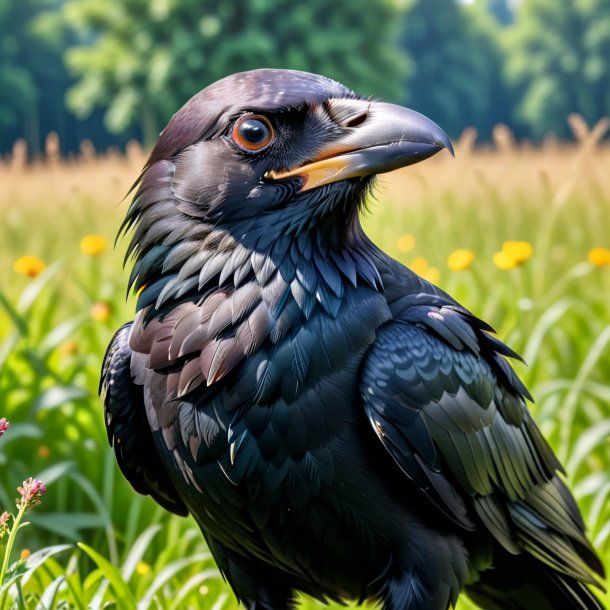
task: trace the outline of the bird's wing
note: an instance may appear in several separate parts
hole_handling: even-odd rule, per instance
[[[170,511],[183,516],[187,515],[188,511],[171,481],[162,462],[157,453],[145,409],[143,387],[135,383],[132,371],[132,351],[128,345],[132,322],[121,327],[116,333],[108,347],[104,359],[99,390],[104,400],[106,427],[110,444],[114,446],[117,461],[124,475],[139,493],[152,496],[161,506]]]
[[[480,520],[503,547],[515,555],[526,550],[555,569],[581,581],[594,582],[591,571],[602,573],[603,569],[585,537],[582,519],[571,495],[556,473],[562,468],[527,411],[524,399],[528,393],[502,355],[514,355],[509,349],[486,332],[487,327],[468,312],[456,306],[419,306],[409,307],[402,316],[381,328],[362,365],[361,390],[366,413],[376,434],[408,479],[415,483],[448,517],[470,530]]]

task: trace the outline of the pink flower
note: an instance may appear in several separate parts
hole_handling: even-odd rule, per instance
[[[6,432],[9,426],[9,422],[4,418],[0,418],[0,437]]]
[[[2,539],[5,535],[9,533],[9,528],[8,523],[12,515],[6,511],[0,515],[0,539]]]
[[[23,482],[23,486],[16,489],[21,495],[21,499],[16,499],[16,507],[21,510],[23,506],[27,510],[28,510],[39,504],[42,494],[46,492],[46,487],[42,481],[30,477]]]

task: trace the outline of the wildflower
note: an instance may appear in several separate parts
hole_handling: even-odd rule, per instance
[[[495,266],[502,270],[506,270],[511,269],[517,266],[516,262],[507,252],[501,251],[494,254],[492,260]]]
[[[523,241],[504,241],[501,251],[495,253],[492,259],[497,268],[506,270],[514,268],[519,266],[526,262],[533,254],[533,248],[529,242]]]
[[[31,555],[31,551],[28,549],[23,549],[20,554],[20,559],[23,560],[27,560],[30,556]]]
[[[47,267],[43,260],[36,256],[27,255],[18,258],[14,261],[13,266],[14,271],[22,275],[32,278],[36,277]]]
[[[455,271],[462,271],[467,269],[471,266],[475,259],[474,253],[470,250],[464,249],[457,249],[448,256],[447,264],[450,270]]]
[[[80,248],[82,253],[92,256],[96,256],[107,250],[109,246],[108,240],[104,236],[98,235],[85,235],[80,241]]]
[[[4,418],[0,418],[0,437],[6,432],[9,426],[9,422]]]
[[[598,267],[601,267],[610,265],[610,249],[603,247],[597,247],[590,250],[588,254],[588,259],[591,264]]]
[[[67,356],[71,356],[76,354],[78,350],[78,343],[74,340],[67,340],[60,346],[59,350],[61,354]]]
[[[90,313],[91,318],[96,321],[100,322],[104,322],[109,318],[111,311],[110,305],[105,302],[96,302],[91,306]]]
[[[520,265],[527,261],[533,254],[533,248],[529,242],[525,241],[505,241],[502,247],[502,251],[505,252],[515,261],[517,265]]]
[[[46,487],[42,481],[30,477],[24,481],[22,487],[18,487],[17,490],[21,495],[21,499],[16,499],[16,505],[19,510],[23,509],[28,510],[34,507],[40,503],[42,495],[46,492]]]
[[[8,522],[12,516],[10,512],[4,511],[0,516],[0,540],[9,533],[9,529]]]
[[[136,573],[141,576],[144,576],[150,572],[151,568],[149,564],[143,561],[139,561],[136,566]]]
[[[416,257],[409,266],[412,271],[419,275],[423,275],[427,271],[429,267],[428,261],[423,257]]]
[[[426,271],[421,274],[421,277],[434,284],[440,283],[440,272],[438,268],[430,266]]]
[[[406,253],[412,250],[415,246],[415,236],[408,234],[403,234],[398,238],[397,243],[397,247],[400,252]]]

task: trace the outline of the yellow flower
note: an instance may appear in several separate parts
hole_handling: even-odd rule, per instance
[[[471,266],[475,259],[474,253],[472,251],[465,249],[458,249],[450,254],[447,261],[447,264],[450,270],[455,271],[462,271],[467,269]]]
[[[46,265],[43,260],[36,256],[25,255],[15,260],[13,266],[14,271],[22,275],[32,278],[34,278],[40,274],[46,267]]]
[[[523,241],[505,241],[502,246],[502,250],[494,254],[492,259],[494,264],[499,268],[505,270],[512,269],[521,265],[527,261],[533,255],[533,248],[529,242]]]
[[[75,355],[78,351],[78,343],[74,340],[66,340],[59,348],[59,350],[62,355],[69,356]]]
[[[420,275],[423,277],[423,278],[434,284],[438,284],[440,281],[440,272],[438,268],[434,267],[428,267],[428,269]]]
[[[25,560],[26,560],[30,557],[31,553],[32,552],[28,549],[23,549],[20,554],[20,559]]]
[[[100,322],[104,322],[109,318],[111,311],[110,304],[103,302],[96,302],[91,306],[90,313],[91,318],[96,321]]]
[[[517,262],[507,253],[503,251],[495,253],[492,258],[494,265],[500,269],[505,270],[511,269],[517,266]]]
[[[598,267],[601,267],[610,265],[610,249],[603,247],[596,247],[589,251],[588,255],[588,259],[591,264]]]
[[[85,235],[80,241],[80,248],[83,253],[88,255],[95,256],[100,254],[109,248],[108,239],[100,235]]]
[[[143,576],[144,576],[150,572],[151,568],[151,566],[147,563],[143,561],[139,561],[136,566],[136,571],[138,575]]]
[[[416,257],[409,266],[412,271],[419,275],[423,275],[427,271],[429,267],[428,261],[423,257]]]
[[[409,266],[411,270],[423,278],[435,284],[439,283],[440,279],[440,273],[438,268],[430,266],[427,260],[423,257],[416,257]]]
[[[533,255],[533,249],[530,243],[525,241],[505,241],[501,250],[507,254],[515,261],[516,265],[520,265],[527,261]]]
[[[403,234],[398,238],[397,243],[397,247],[400,252],[406,253],[412,250],[415,246],[415,236],[408,234]]]

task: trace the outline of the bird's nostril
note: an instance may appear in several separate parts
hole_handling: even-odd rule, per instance
[[[343,123],[345,127],[353,128],[358,126],[362,124],[367,120],[368,116],[368,112],[365,111],[360,113],[355,116],[351,117]]]

